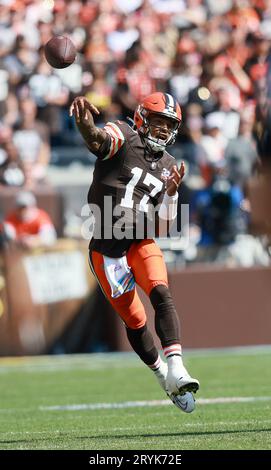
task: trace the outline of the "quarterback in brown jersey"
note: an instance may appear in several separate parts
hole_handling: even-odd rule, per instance
[[[161,386],[176,406],[186,412],[192,412],[195,406],[193,394],[199,389],[199,382],[190,376],[183,364],[179,320],[168,286],[167,272],[162,253],[154,239],[155,231],[150,237],[145,221],[152,220],[156,228],[158,222],[172,223],[177,215],[178,188],[181,183],[185,170],[183,162],[178,169],[175,159],[165,149],[175,141],[181,121],[181,109],[174,97],[165,93],[157,92],[146,97],[135,111],[133,127],[122,121],[109,122],[102,128],[95,127],[93,115],[99,114],[99,110],[84,97],[76,97],[70,106],[70,115],[75,117],[77,126],[89,150],[97,156],[92,183],[88,196],[89,206],[100,209],[100,217],[95,217],[96,223],[89,249],[89,264],[105,296],[125,323],[128,339],[132,347],[141,359],[155,374]],[[155,312],[155,329],[161,343],[166,361],[162,361],[147,325],[146,313],[137,292],[136,283],[140,286],[149,297]]]

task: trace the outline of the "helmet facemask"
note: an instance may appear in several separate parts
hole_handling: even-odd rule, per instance
[[[166,149],[167,146],[174,144],[177,136],[180,123],[178,120],[169,117],[159,113],[155,113],[143,118],[143,128],[141,134],[143,138],[147,148],[153,153],[162,152]],[[156,115],[165,119],[165,118],[171,121],[173,125],[170,132],[166,131],[162,126],[156,125],[150,122],[150,117]],[[161,134],[168,133],[168,136],[165,135],[165,138],[157,137],[153,136],[153,130],[155,129],[159,130]]]

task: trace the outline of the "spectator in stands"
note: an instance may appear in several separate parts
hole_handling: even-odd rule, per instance
[[[229,178],[232,183],[239,184],[244,189],[249,177],[251,177],[259,161],[256,147],[256,143],[252,133],[254,120],[251,116],[244,114],[241,116],[238,136],[234,139],[230,140],[225,150],[225,158],[229,172]]]
[[[36,120],[37,110],[35,102],[30,98],[25,98],[20,103],[20,122],[14,134],[13,140],[18,152],[26,177],[25,185],[29,188],[35,187],[37,183],[45,180],[46,172],[50,157],[49,136],[48,127],[46,124]]]
[[[18,193],[16,198],[15,207],[5,218],[5,225],[10,238],[12,239],[21,246],[27,248],[33,248],[39,246],[47,246],[53,244],[56,239],[56,232],[50,216],[43,210],[38,208],[36,198],[31,192],[22,191]]]
[[[0,185],[9,186],[21,186],[25,183],[25,178],[23,170],[21,163],[19,159],[17,150],[12,140],[12,130],[7,126],[0,124]]]
[[[235,94],[235,91],[238,91],[236,87],[229,86],[225,87],[224,86],[215,90],[216,99],[217,99],[216,107],[213,112],[212,112],[207,115],[212,121],[218,120],[221,130],[222,134],[225,139],[235,138],[237,136],[240,119],[239,113],[237,110],[240,105],[240,101],[239,96]]]
[[[200,105],[195,103],[192,103],[187,107],[186,114],[182,128],[182,134],[180,137],[181,143],[177,142],[171,151],[172,155],[178,159],[185,160],[188,164],[188,178],[194,175],[199,175],[201,166],[202,166],[206,159],[206,155],[205,150],[201,142],[203,138],[203,129],[204,121],[202,117],[202,109]]]
[[[212,163],[214,164],[209,168],[212,169],[212,178],[210,184],[205,188],[195,192],[192,201],[192,209],[194,222],[200,227],[201,235],[199,242],[199,254],[198,261],[215,261],[219,255],[221,249],[230,245],[235,242],[237,235],[246,233],[248,221],[246,215],[242,209],[241,205],[244,199],[244,195],[241,189],[238,185],[231,184],[228,178],[227,171],[222,161]]]
[[[205,134],[201,136],[200,143],[204,152],[202,155],[202,158],[200,162],[201,172],[203,177],[208,185],[212,183],[213,175],[213,171],[214,167],[218,167],[224,165],[224,156],[225,148],[227,144],[227,140],[222,133],[223,123],[223,117],[219,113],[213,112],[206,116],[204,125],[205,127]]]
[[[8,85],[2,81],[1,78],[3,71],[2,69],[0,72],[0,88],[1,90],[0,95],[0,119],[3,123],[5,125],[12,127],[18,122],[19,118],[19,107],[18,100],[16,96],[13,92],[8,92],[3,94],[3,88]],[[3,101],[1,101],[1,98],[3,98]]]
[[[40,120],[46,123],[49,128],[51,139],[51,143],[57,142],[63,130],[63,107],[68,103],[69,91],[58,74],[42,57],[35,72],[30,78],[28,83],[30,91],[30,95],[34,100],[38,108],[38,116]]]
[[[92,64],[91,70],[92,76],[92,81],[85,94],[88,100],[101,110],[101,115],[99,120],[104,123],[106,118],[104,117],[104,113],[107,109],[111,107],[112,98],[112,88],[109,84],[107,79],[107,75],[106,68],[105,64],[97,62]]]

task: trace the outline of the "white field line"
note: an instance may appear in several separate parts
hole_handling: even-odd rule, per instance
[[[153,400],[149,401],[129,401],[117,403],[104,403],[82,404],[61,405],[49,406],[40,406],[39,409],[43,411],[68,411],[89,410],[112,409],[120,409],[142,407],[167,406],[173,403],[169,400]],[[265,397],[230,397],[208,398],[200,398],[195,402],[199,405],[212,405],[216,404],[237,403],[263,402],[267,401],[271,401],[271,396],[267,396]]]
[[[8,373],[15,370],[26,372],[47,372],[63,370],[68,371],[74,368],[84,370],[93,370],[109,368],[121,368],[133,366],[134,367],[142,367],[142,363],[138,358],[134,352],[115,352],[111,353],[100,353],[82,354],[68,355],[40,356],[0,357],[0,373]],[[183,351],[186,358],[192,357],[225,356],[240,356],[265,354],[269,355],[271,352],[271,345],[261,345],[257,346],[247,346],[212,349],[189,349]]]

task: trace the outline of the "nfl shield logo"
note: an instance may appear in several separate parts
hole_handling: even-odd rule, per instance
[[[168,169],[164,168],[163,167],[161,175],[161,179],[164,181],[168,181],[167,180],[170,175],[170,171]]]

